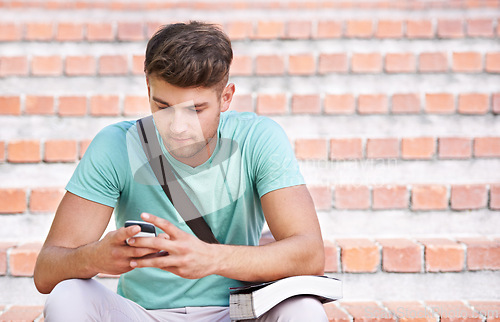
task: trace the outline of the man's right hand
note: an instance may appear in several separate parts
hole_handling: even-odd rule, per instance
[[[130,265],[130,260],[157,253],[158,249],[132,247],[126,244],[126,240],[132,237],[141,231],[140,227],[136,225],[127,227],[123,227],[108,233],[101,240],[94,243],[93,252],[93,261],[97,272],[108,274],[117,275],[128,272],[133,269]]]

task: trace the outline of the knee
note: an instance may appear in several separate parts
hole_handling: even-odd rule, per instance
[[[282,302],[272,309],[272,320],[277,321],[328,321],[325,311],[321,302],[315,298],[310,296],[297,296],[288,299]]]
[[[92,301],[99,301],[99,287],[96,287],[97,282],[93,280],[73,279],[60,282],[48,296],[45,304],[44,315],[47,320],[54,321],[61,321],[69,317],[77,316],[87,310],[87,305],[91,304]]]

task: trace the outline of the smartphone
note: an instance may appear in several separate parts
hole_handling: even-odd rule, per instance
[[[127,222],[126,220],[124,227],[128,227],[133,225],[137,225],[141,227],[141,231],[137,234],[132,237],[155,237],[157,236],[155,227],[153,224],[141,221],[129,220]]]

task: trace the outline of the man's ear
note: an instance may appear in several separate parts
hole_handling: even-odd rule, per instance
[[[224,112],[228,110],[234,94],[235,92],[235,86],[233,83],[229,83],[224,89],[221,96],[221,112]]]
[[[149,80],[148,76],[146,76],[146,80],[148,93],[148,97],[150,100],[150,87]]]

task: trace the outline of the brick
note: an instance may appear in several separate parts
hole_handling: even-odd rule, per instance
[[[328,156],[328,143],[326,139],[297,139],[295,142],[295,154],[298,160],[327,160]]]
[[[83,24],[79,23],[59,23],[57,27],[56,40],[61,41],[79,41],[83,40]]]
[[[434,33],[432,22],[431,20],[408,20],[406,23],[406,36],[409,38],[424,38],[428,39],[433,38],[435,34]]]
[[[438,19],[437,31],[438,37],[443,38],[463,38],[464,36],[463,20],[459,19],[440,19],[439,21]]]
[[[43,314],[43,306],[24,306],[14,305],[1,315],[0,316],[0,321],[34,321]]]
[[[474,313],[472,309],[466,305],[461,301],[428,301],[424,303],[434,312],[440,316],[440,322],[481,322],[482,318],[478,314]]]
[[[444,210],[448,208],[448,203],[447,190],[445,186],[435,185],[417,185],[412,188],[411,197],[411,209],[415,211],[426,210]]]
[[[56,210],[64,195],[65,191],[64,189],[52,188],[38,188],[32,190],[30,195],[29,206],[30,212],[48,212],[55,213]],[[76,149],[76,143],[75,145],[75,151]]]
[[[351,38],[368,38],[372,37],[373,33],[373,24],[372,20],[349,20],[348,22],[347,20],[346,33],[346,37]]]
[[[82,158],[84,154],[91,142],[91,140],[81,140],[79,144],[79,159],[81,159]]]
[[[427,308],[419,302],[401,301],[391,301],[381,303],[390,311],[392,315],[396,317],[402,322],[439,322],[438,318]]]
[[[422,160],[426,160],[431,159],[434,155],[435,147],[434,138],[420,137],[422,138],[403,138],[401,141],[401,154],[403,159]]]
[[[123,114],[126,116],[141,116],[146,115],[151,112],[149,101],[149,98],[146,96],[126,96],[124,102],[124,110]]]
[[[327,316],[329,322],[350,322],[351,320],[350,316],[346,313],[337,307],[335,303],[334,302],[330,302],[323,305],[323,307]]]
[[[6,275],[7,271],[7,252],[8,250],[16,245],[14,242],[0,242],[0,275]],[[0,305],[0,311],[2,311],[2,307]]]
[[[337,246],[334,242],[326,240],[324,241],[325,255],[325,272],[338,272],[338,265],[339,255],[337,250]]]
[[[9,270],[12,276],[26,276],[30,277],[33,276],[34,269],[37,257],[42,245],[39,243],[28,243],[12,249],[9,258]]]
[[[474,139],[474,157],[500,157],[500,137],[481,137]]]
[[[453,185],[451,188],[451,209],[456,210],[468,210],[485,208],[487,205],[488,192],[487,191],[486,185],[480,185]]]
[[[493,73],[500,73],[500,52],[496,52],[494,53],[487,53],[486,56],[486,64],[485,68],[486,72]]]
[[[143,55],[133,55],[132,60],[132,73],[135,75],[144,75],[144,64],[145,56]]]
[[[420,245],[407,239],[401,238],[395,239],[381,239],[377,240],[382,246],[382,267],[383,271],[388,272],[417,273],[421,271],[422,263],[421,259],[422,251]]]
[[[96,116],[116,116],[120,114],[119,103],[119,97],[110,95],[100,95],[91,97],[90,102],[90,111],[91,115]]]
[[[338,21],[318,21],[317,26],[317,30],[315,36],[316,38],[321,39],[336,38],[340,38],[342,35],[342,23]]]
[[[114,39],[114,35],[113,26],[109,23],[91,23],[87,24],[87,30],[86,39],[90,41],[113,41]]]
[[[326,94],[324,100],[324,112],[328,114],[353,114],[355,111],[355,100],[353,94]]]
[[[286,38],[295,39],[307,39],[311,38],[312,32],[312,25],[311,21],[289,21],[287,24],[286,35],[285,33]]]
[[[419,71],[425,73],[448,72],[448,63],[447,54],[442,52],[428,52],[419,54]]]
[[[467,268],[470,270],[500,270],[500,241],[489,240],[489,239],[482,237],[476,238],[462,238],[458,239],[459,242],[464,243],[467,247]]]
[[[24,76],[28,75],[28,65],[27,58],[23,56],[11,56],[9,57],[0,57],[0,77],[17,76]]]
[[[20,24],[2,22],[1,24],[0,22],[0,40],[1,42],[6,41],[20,41],[22,37],[22,29]]]
[[[65,96],[59,97],[58,104],[58,114],[61,116],[82,116],[86,115],[87,111],[87,98],[83,96]]]
[[[355,53],[352,55],[351,66],[353,73],[378,73],[382,71],[382,58],[380,53]]]
[[[335,187],[334,197],[335,199],[335,209],[347,209],[351,210],[358,209],[368,209],[370,206],[370,191],[367,186],[353,185],[340,185]]]
[[[256,108],[257,114],[267,115],[274,114],[285,114],[287,111],[287,98],[285,94],[259,94],[257,98],[257,104]]]
[[[376,272],[380,262],[380,254],[377,245],[373,242],[367,239],[338,239],[336,241],[341,250],[341,255],[342,271],[346,273]]]
[[[32,58],[31,65],[31,71],[34,76],[58,76],[62,74],[62,60],[60,56],[36,56]]]
[[[408,198],[409,198],[407,189],[405,186],[397,185],[384,185],[382,186],[377,186],[373,187],[373,209],[379,210],[386,209],[404,209],[408,208]]]
[[[27,96],[25,103],[25,113],[28,114],[46,115],[54,113],[54,98],[50,96]]]
[[[256,33],[253,38],[258,39],[270,39],[283,38],[284,34],[284,24],[283,22],[275,21],[258,21],[257,24]]]
[[[330,139],[330,160],[349,160],[361,159],[363,156],[363,151],[362,140],[359,138],[347,138],[343,139]]]
[[[289,75],[311,75],[315,73],[316,69],[316,65],[314,56],[310,54],[299,54],[295,55],[289,55]]]
[[[464,93],[459,95],[458,102],[458,112],[462,114],[484,114],[488,113],[489,109],[489,94],[469,93]]]
[[[140,22],[122,22],[118,23],[117,30],[117,36],[118,40],[123,41],[137,41],[144,40],[144,24]]]
[[[157,22],[146,22],[146,39],[150,39],[156,32],[160,30],[160,29],[164,24],[165,23]]]
[[[18,96],[0,96],[0,115],[20,115],[21,113],[21,108],[20,97]]]
[[[127,57],[123,55],[104,55],[99,58],[99,75],[126,75],[128,72],[128,64]]]
[[[493,37],[494,35],[493,24],[493,20],[491,19],[470,19],[468,20],[467,21],[467,36],[472,37]]]
[[[490,190],[490,208],[494,210],[500,210],[500,185],[496,185],[491,185]]]
[[[455,112],[455,104],[453,95],[448,93],[427,93],[425,96],[425,113],[442,114],[450,114]]]
[[[9,142],[7,150],[8,158],[7,157],[8,162],[15,163],[36,163],[41,161],[40,156],[40,145],[39,141],[33,140],[21,140],[17,141],[13,141]]]
[[[384,114],[388,112],[387,98],[386,95],[380,94],[361,94],[358,98],[358,112],[361,114]]]
[[[389,312],[383,308],[379,306],[376,302],[345,302],[343,301],[339,304],[348,311],[348,313],[352,315],[354,321],[373,322],[377,321],[380,322],[388,322],[392,321],[395,322],[396,318]]]
[[[464,247],[458,243],[444,238],[429,238],[419,240],[425,247],[425,267],[427,272],[455,272],[462,271],[464,267],[465,254]]]
[[[48,162],[72,162],[76,161],[77,153],[77,146],[76,141],[72,140],[48,140],[45,144],[45,149],[43,161]]]
[[[483,67],[482,62],[481,54],[477,52],[453,52],[453,63],[452,67],[454,72],[481,72]]]
[[[494,93],[496,94],[492,94],[492,110],[494,114],[500,114],[500,93]]]
[[[338,73],[347,73],[349,68],[347,55],[344,53],[332,53],[328,54],[323,52],[319,57],[318,70],[319,74]]]
[[[252,22],[244,21],[233,21],[235,22],[230,22],[226,24],[226,26],[225,30],[227,35],[228,35],[231,40],[240,40],[247,39],[253,36],[253,24]]]
[[[31,41],[48,41],[53,39],[54,33],[54,27],[52,23],[44,23],[26,23],[25,39]]]
[[[321,114],[321,108],[320,99],[319,95],[315,94],[310,94],[302,95],[296,94],[292,96],[292,102],[291,109],[293,114]]]
[[[10,189],[0,188],[0,213],[5,214],[24,213],[26,210],[26,192],[22,189]]]
[[[283,75],[285,71],[285,67],[283,57],[280,55],[259,55],[256,59],[256,75]]]
[[[254,112],[253,101],[252,95],[250,94],[236,94],[235,96],[234,94],[231,104],[231,109],[240,112]]]
[[[391,111],[395,114],[404,114],[419,113],[421,109],[421,105],[420,98],[419,94],[413,93],[409,93],[407,94],[393,94],[391,103],[392,107]]]
[[[399,20],[380,20],[378,22],[376,36],[378,38],[386,39],[387,38],[401,38],[403,35],[403,21]]]
[[[367,139],[366,150],[366,157],[372,159],[399,158],[399,143],[398,139],[392,138],[378,138],[376,139]]]
[[[329,186],[308,186],[308,189],[310,193],[315,206],[316,211],[317,210],[330,210],[332,207],[332,195],[331,190]]]
[[[412,53],[388,53],[385,57],[385,71],[388,73],[411,73],[415,72],[416,67],[415,58]]]
[[[67,56],[65,61],[65,65],[64,69],[67,76],[90,76],[96,74],[96,62],[94,56]]]
[[[470,306],[472,306],[475,311],[486,317],[486,321],[489,322],[498,322],[500,319],[500,301],[496,300],[486,301],[471,301],[469,300],[468,302]]]
[[[231,76],[249,76],[253,74],[252,57],[250,56],[234,56],[230,71]]]
[[[456,138],[450,137],[452,138],[438,138],[438,157],[441,159],[466,159],[471,158],[472,154],[472,140],[468,138]]]

